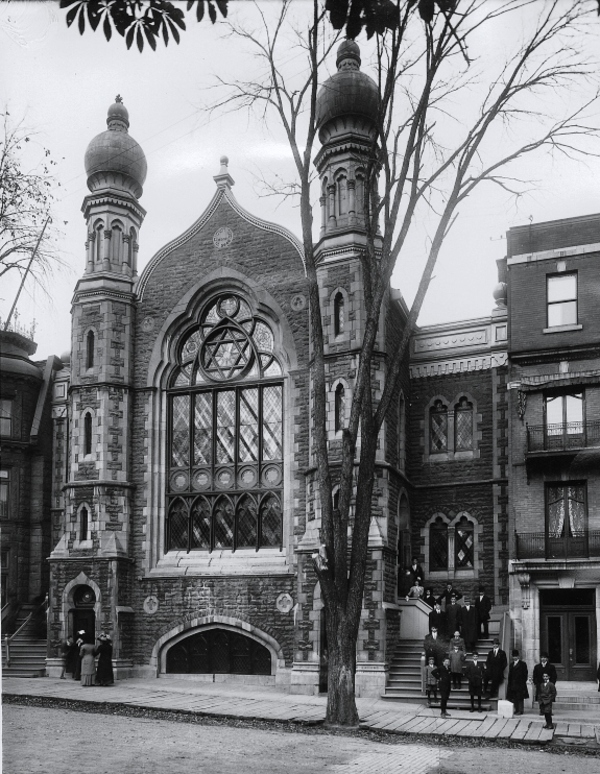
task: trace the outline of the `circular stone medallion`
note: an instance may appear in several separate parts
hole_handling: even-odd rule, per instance
[[[217,249],[221,249],[227,246],[232,242],[233,238],[233,234],[232,230],[228,227],[221,227],[213,234],[213,243]]]
[[[142,322],[142,330],[145,332],[149,332],[154,329],[155,322],[153,317],[146,317]]]
[[[289,593],[281,593],[277,598],[276,602],[276,606],[279,611],[283,613],[288,613],[292,609],[293,605],[293,599]]]
[[[294,311],[299,311],[303,310],[306,306],[306,297],[302,294],[297,294],[292,297],[291,302],[291,306]]]
[[[149,615],[155,614],[158,610],[159,602],[158,598],[154,595],[150,595],[144,600],[143,607],[145,613]]]

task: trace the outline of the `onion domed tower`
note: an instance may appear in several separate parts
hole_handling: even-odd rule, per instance
[[[369,156],[373,153],[377,132],[380,102],[378,87],[371,77],[360,71],[361,58],[359,46],[353,41],[347,40],[339,46],[337,54],[337,72],[323,84],[317,96],[316,119],[322,146],[314,161],[321,179],[321,236],[349,228],[364,230],[364,218],[363,211],[366,167]]]
[[[135,361],[134,338],[138,237],[145,213],[139,202],[147,172],[146,158],[139,144],[127,133],[130,119],[119,95],[108,110],[107,129],[92,139],[84,156],[89,192],[81,206],[87,224],[86,267],[76,286],[72,306],[71,378],[69,396],[68,480],[65,489],[64,533],[49,558],[52,575],[72,590],[60,600],[60,620],[70,622],[60,637],[81,628],[94,639],[101,627],[113,636],[116,673],[128,672],[119,631],[119,586],[126,587],[131,583],[131,427],[133,370]],[[93,580],[89,575],[90,561],[94,562],[95,572]]]

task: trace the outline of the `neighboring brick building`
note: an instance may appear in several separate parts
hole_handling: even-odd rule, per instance
[[[154,255],[138,278],[136,265],[145,212],[139,203],[147,169],[142,150],[128,133],[128,113],[119,101],[109,108],[108,130],[92,140],[85,157],[90,193],[82,205],[88,233],[84,272],[74,291],[71,362],[56,377],[49,628],[52,643],[82,627],[90,637],[104,629],[112,635],[117,676],[179,674],[272,682],[306,694],[323,687],[326,665],[323,606],[311,556],[320,546],[320,505],[311,448],[311,401],[308,290],[301,244],[285,229],[252,216],[236,202],[226,159],[222,158],[213,198],[193,226]],[[514,531],[544,531],[534,504],[525,530],[518,502],[525,502],[525,464],[516,456],[525,428],[516,418],[530,387],[540,358],[522,355],[537,340],[521,308],[534,316],[530,281],[525,299],[518,298],[521,264],[513,261],[516,229],[509,233],[509,270],[501,261],[495,308],[487,318],[417,329],[402,374],[396,402],[381,431],[376,467],[363,614],[357,649],[358,695],[380,695],[401,629],[403,568],[414,554],[424,568],[427,584],[440,591],[448,580],[472,597],[483,583],[498,613],[522,603],[514,578],[534,577],[529,563],[514,564]],[[334,482],[342,429],[346,421],[364,323],[362,257],[366,242],[363,212],[364,161],[376,129],[378,97],[375,83],[359,70],[358,46],[346,41],[338,53],[338,72],[323,86],[318,99],[320,149],[314,161],[321,181],[321,234],[316,246],[330,406],[328,426]],[[386,297],[373,368],[373,384],[382,383],[405,326],[407,310],[400,292],[392,289]],[[585,322],[578,369],[589,375],[599,368],[589,360],[599,333]],[[518,616],[517,643],[525,636],[526,617]],[[587,248],[581,260],[593,267],[594,257]],[[538,641],[524,639],[531,658]],[[586,486],[589,502],[597,484]]]
[[[514,638],[530,662],[541,650],[548,650],[561,680],[594,679],[598,662],[600,561],[600,214],[510,229],[508,233],[507,277],[509,321],[510,532],[511,536],[510,580]]]

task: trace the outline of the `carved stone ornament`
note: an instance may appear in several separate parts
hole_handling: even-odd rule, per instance
[[[291,308],[295,311],[299,311],[303,310],[306,306],[307,300],[306,302],[306,297],[302,294],[297,294],[292,297],[291,302]]]
[[[142,322],[142,330],[145,332],[149,332],[153,330],[155,323],[154,318],[152,317],[146,317]]]
[[[526,412],[527,398],[527,393],[523,391],[519,390],[517,396],[517,412],[520,420],[523,421]]]
[[[213,243],[217,249],[221,249],[227,246],[232,243],[233,237],[233,231],[228,227],[221,227],[213,234]]]
[[[282,593],[277,597],[276,604],[277,609],[282,613],[289,613],[293,606],[293,599],[289,593]]]
[[[149,595],[144,601],[143,606],[144,612],[148,615],[152,615],[156,613],[159,606],[159,602],[158,598],[154,595]]]
[[[523,609],[528,609],[530,605],[530,577],[529,573],[518,573],[517,578],[519,582],[521,588],[522,606]]]

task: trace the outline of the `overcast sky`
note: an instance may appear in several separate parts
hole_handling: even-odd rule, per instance
[[[242,206],[257,216],[281,224],[300,235],[299,213],[291,204],[257,196],[256,175],[260,168],[292,178],[289,150],[276,133],[267,131],[257,119],[238,113],[209,122],[197,111],[216,72],[250,68],[252,63],[233,41],[221,39],[222,26],[190,21],[179,45],[158,45],[157,52],[128,50],[119,36],[108,43],[100,32],[81,35],[66,26],[64,13],[55,2],[0,2],[0,103],[36,133],[37,148],[48,147],[56,161],[57,195],[55,218],[62,230],[60,253],[71,269],[56,274],[50,284],[50,302],[29,282],[19,304],[19,322],[27,327],[35,319],[39,359],[70,350],[70,304],[75,283],[83,271],[86,228],[80,209],[87,190],[83,161],[88,142],[105,129],[106,112],[117,94],[121,94],[130,116],[130,133],[144,149],[149,167],[141,203],[148,213],[140,234],[139,271],[164,244],[188,228],[202,213],[214,193],[220,155],[229,156],[229,170],[236,182],[234,193]],[[444,247],[419,323],[423,325],[489,315],[494,305],[492,293],[496,280],[496,260],[505,256],[505,232],[510,226],[600,212],[599,160],[590,160],[586,166],[562,158],[537,158],[523,166],[528,177],[537,179],[530,193],[516,204],[494,190],[481,188],[460,210],[460,217]],[[425,223],[393,276],[393,283],[410,303],[414,295],[430,234]],[[5,318],[17,288],[7,281],[0,290],[0,315]],[[600,20],[590,22],[598,27],[589,46],[600,45]],[[600,125],[598,105],[593,119]],[[489,56],[491,40],[483,52]]]

